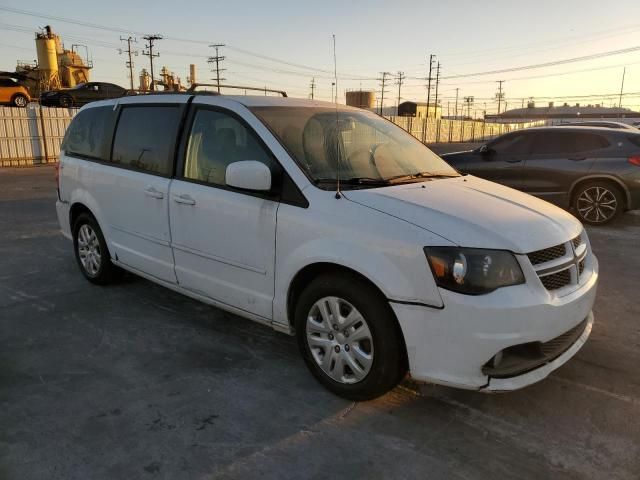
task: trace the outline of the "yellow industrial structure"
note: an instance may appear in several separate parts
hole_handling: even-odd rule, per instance
[[[35,41],[36,45],[37,62],[33,64],[18,62],[15,73],[1,72],[6,76],[12,76],[20,80],[23,85],[28,88],[32,96],[37,97],[43,91],[74,87],[79,84],[88,82],[90,78],[91,62],[83,60],[76,50],[80,45],[73,45],[71,50],[65,49],[60,37],[48,25],[41,31],[36,33]]]

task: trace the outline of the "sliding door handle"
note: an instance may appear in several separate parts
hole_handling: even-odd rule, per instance
[[[153,198],[160,199],[164,198],[164,194],[160,191],[151,186],[147,187],[146,187],[144,191],[145,195],[146,195]]]

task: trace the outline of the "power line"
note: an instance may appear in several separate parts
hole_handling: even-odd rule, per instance
[[[463,78],[513,72],[532,69],[543,68],[570,63],[596,59],[616,55],[634,52],[640,50],[640,45],[628,48],[598,53],[579,57],[575,57],[556,61],[504,69],[488,71],[454,75],[443,77],[443,79],[448,79]]]
[[[151,91],[155,91],[155,81],[154,76],[153,61],[154,57],[158,57],[161,55],[158,53],[153,54],[154,41],[163,39],[163,35],[155,34],[153,35],[144,35],[143,38],[148,41],[145,46],[148,50],[143,51],[143,55],[148,56],[150,60],[150,69],[151,83],[150,85]]]
[[[224,44],[213,44],[208,46],[212,47],[210,48],[215,48],[216,55],[208,58],[208,63],[215,63],[216,80],[217,88],[218,93],[220,93],[220,82],[226,80],[226,79],[220,77],[220,73],[227,69],[220,69],[220,64],[226,57],[219,55],[219,48],[224,47]]]

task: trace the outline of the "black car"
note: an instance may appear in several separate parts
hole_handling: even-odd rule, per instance
[[[43,92],[40,97],[40,103],[44,106],[62,107],[67,108],[76,106],[80,106],[93,101],[117,98],[127,95],[127,90],[117,85],[103,82],[88,82],[76,86],[72,88]]]
[[[604,224],[614,219],[620,212],[640,208],[640,134],[628,130],[591,127],[563,127],[534,128],[508,133],[497,138],[475,150],[441,155],[443,159],[460,171],[493,181],[534,195],[565,208],[571,208],[581,221],[590,224]]]

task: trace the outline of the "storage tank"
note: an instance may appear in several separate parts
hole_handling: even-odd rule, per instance
[[[59,88],[60,82],[58,72],[58,65],[57,52],[59,41],[49,26],[46,26],[44,32],[40,32],[36,34],[36,48],[41,87],[46,90]]]
[[[374,108],[375,104],[375,91],[359,90],[355,90],[351,91],[346,91],[346,105],[354,107],[368,109]]]
[[[142,69],[139,79],[139,90],[144,91],[149,91],[150,85],[150,76],[146,69]]]

